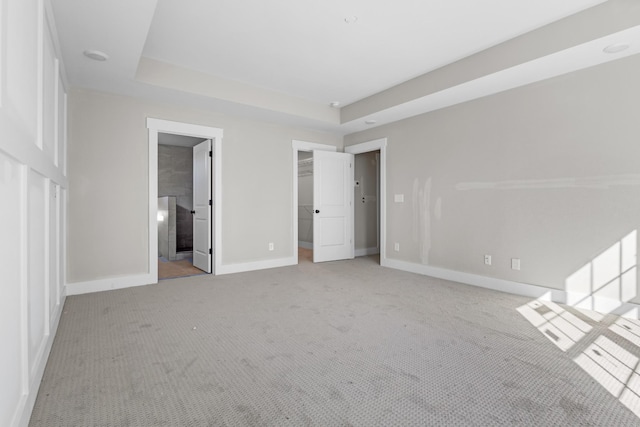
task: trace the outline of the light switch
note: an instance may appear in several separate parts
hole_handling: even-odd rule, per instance
[[[395,194],[394,197],[394,201],[397,203],[403,203],[404,201],[404,194]]]

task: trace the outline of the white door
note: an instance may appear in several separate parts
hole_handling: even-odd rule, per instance
[[[212,184],[211,179],[212,151],[211,140],[207,140],[197,145],[193,149],[193,212],[193,265],[198,268],[211,274],[212,256],[212,234],[211,230],[212,206]]]
[[[353,231],[353,154],[313,150],[313,175],[314,180],[313,189],[314,210],[313,227],[313,262],[319,262],[354,258]]]

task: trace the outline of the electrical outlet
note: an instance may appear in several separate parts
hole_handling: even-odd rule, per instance
[[[268,245],[268,249],[269,251],[273,251],[274,249],[274,243],[270,242]]]
[[[401,251],[400,250],[400,244],[396,242],[394,245],[394,250],[397,252]]]
[[[520,270],[520,264],[521,266],[520,259],[518,258],[512,258],[511,261],[511,268],[514,270]]]
[[[485,255],[484,256],[484,264],[486,265],[490,265],[492,264],[492,260],[491,255],[487,255],[489,254]]]

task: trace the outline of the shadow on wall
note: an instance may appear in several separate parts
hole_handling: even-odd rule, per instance
[[[640,320],[604,315],[598,311],[608,313],[637,296],[637,231],[635,230],[625,236],[566,279],[567,306],[558,305],[543,298],[535,300],[517,309],[525,318],[562,351],[566,353],[588,374],[636,415],[640,418]],[[627,313],[637,317],[637,313]]]

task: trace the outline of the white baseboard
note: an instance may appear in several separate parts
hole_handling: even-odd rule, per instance
[[[301,247],[307,249],[313,249],[313,243],[311,242],[302,241],[298,241],[298,247]]]
[[[46,340],[41,351],[38,355],[33,375],[29,384],[28,393],[23,395],[20,402],[12,425],[16,425],[22,427],[28,426],[42,380],[47,362],[49,357],[59,324],[64,305],[66,299],[66,295],[63,290],[60,303],[57,308],[51,321],[49,335],[45,337]],[[18,420],[17,424],[14,420]]]
[[[151,274],[141,274],[141,275],[117,277],[114,278],[102,279],[84,282],[68,283],[66,286],[66,295],[75,295],[112,290],[147,285],[157,283],[157,279]]]
[[[295,265],[296,265],[296,257],[289,257],[278,259],[268,260],[234,264],[223,265],[219,266],[215,273],[216,275],[220,275],[244,272],[258,270]]]
[[[371,247],[369,248],[355,249],[354,252],[354,256],[356,257],[367,256],[381,253],[378,247]]]
[[[603,313],[609,313],[629,318],[640,319],[640,305],[633,303],[610,299],[594,295],[570,293],[562,290],[483,276],[403,261],[385,258],[381,260],[381,266],[466,284],[513,294],[569,305],[573,307],[591,310]]]

